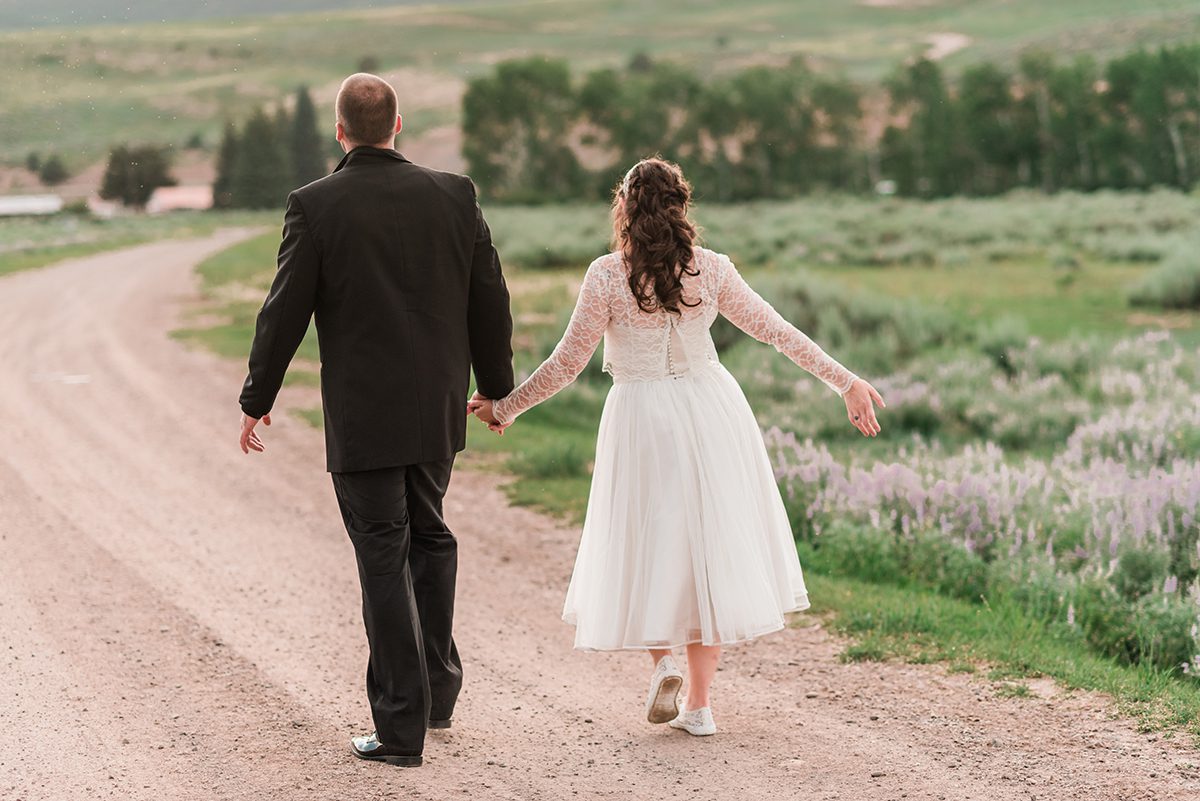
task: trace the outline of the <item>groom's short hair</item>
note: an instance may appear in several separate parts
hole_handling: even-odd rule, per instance
[[[398,112],[398,100],[394,88],[380,77],[367,73],[356,73],[343,81],[336,100],[336,116],[349,140],[358,145],[373,145],[386,141],[394,134]]]

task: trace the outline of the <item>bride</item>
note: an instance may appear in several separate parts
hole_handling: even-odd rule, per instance
[[[652,157],[631,168],[615,193],[613,211],[616,252],[598,258],[588,267],[568,329],[551,355],[526,381],[502,400],[472,399],[467,409],[501,432],[519,415],[563,389],[578,376],[604,337],[604,368],[615,381],[603,408],[586,519],[562,617],[576,628],[576,649],[648,651],[655,663],[646,704],[647,719],[699,735],[716,733],[708,696],[722,647],[783,629],[786,614],[810,606],[793,536],[755,417],[734,377],[721,365],[709,330],[718,313],[755,338],[772,345],[844,398],[850,422],[866,436],[879,434],[873,403],[884,405],[880,394],[786,321],[744,281],[728,257],[695,245],[696,229],[688,217],[691,189],[677,165]],[[688,679],[685,707],[678,706],[683,678],[671,651],[686,647]]]

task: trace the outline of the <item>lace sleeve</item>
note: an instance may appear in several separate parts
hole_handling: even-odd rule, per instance
[[[840,395],[845,393],[857,377],[825,352],[805,334],[787,321],[743,279],[729,259],[723,255],[717,255],[718,267],[718,311],[741,330],[758,340],[772,345],[799,366],[815,376]]]
[[[552,396],[574,381],[588,363],[607,327],[610,316],[606,275],[601,258],[589,265],[583,281],[575,308],[562,338],[548,358],[518,387],[510,394],[494,403],[493,413],[501,423],[510,423],[520,414]]]

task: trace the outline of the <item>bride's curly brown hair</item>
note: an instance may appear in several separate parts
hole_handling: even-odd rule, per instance
[[[693,267],[694,256],[693,247],[698,235],[697,228],[688,216],[692,189],[678,165],[657,157],[641,160],[632,167],[615,190],[612,211],[615,248],[622,253],[629,272],[628,283],[640,309],[648,314],[660,310],[681,315],[681,306],[698,306],[683,299],[681,275],[697,275],[699,271]]]

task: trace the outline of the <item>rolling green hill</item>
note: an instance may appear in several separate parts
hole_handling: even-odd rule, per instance
[[[320,10],[393,6],[419,3],[423,0],[203,0],[199,3],[194,0],[88,0],[87,4],[75,0],[0,0],[0,28],[25,28],[29,27],[154,22],[207,19],[226,19],[256,15],[293,13]]]
[[[368,56],[396,80],[411,133],[456,123],[463,79],[486,72],[497,60],[536,52],[565,57],[578,69],[625,62],[637,51],[680,62],[704,73],[807,56],[820,66],[864,80],[877,80],[910,55],[936,47],[951,72],[978,59],[1010,61],[1024,48],[1046,47],[1063,56],[1089,52],[1101,58],[1142,45],[1200,39],[1200,18],[1194,0],[842,0],[657,0],[469,0],[455,4],[321,11],[241,19],[48,28],[0,32],[0,160],[15,163],[31,150],[59,150],[74,168],[96,161],[113,142],[125,140],[180,141],[199,131],[212,143],[226,115],[240,117],[257,104],[274,101],[300,83],[314,85],[322,113],[328,112],[336,82]],[[223,0],[207,4],[210,10],[271,11],[285,5],[279,0]],[[37,13],[50,14],[78,3],[50,0],[36,5]],[[105,0],[88,4],[88,14],[107,13],[126,4]],[[5,2],[0,13],[31,12],[35,4]],[[172,0],[161,14],[181,15],[187,4]],[[333,5],[319,0],[303,0],[287,8]],[[129,14],[165,5],[141,2]]]

